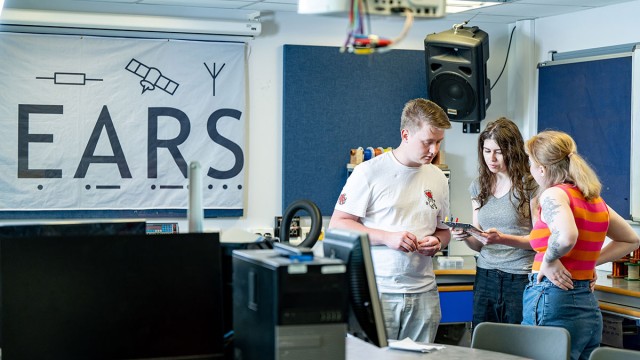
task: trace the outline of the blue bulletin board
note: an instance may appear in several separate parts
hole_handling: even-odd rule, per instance
[[[283,190],[282,210],[298,199],[308,199],[318,205],[323,216],[330,216],[347,177],[346,165],[349,161],[349,149],[360,147],[396,147],[400,140],[400,116],[405,103],[414,98],[427,98],[426,74],[424,51],[412,50],[393,50],[386,53],[365,56],[339,52],[339,47],[285,45],[283,49]]]
[[[610,207],[627,219],[631,218],[630,198],[631,194],[630,182],[631,125],[632,56],[627,54],[614,57],[607,57],[586,61],[552,63],[544,63],[539,66],[538,119],[538,131],[549,129],[560,130],[568,133],[575,139],[579,152],[596,171],[603,185],[602,196]]]

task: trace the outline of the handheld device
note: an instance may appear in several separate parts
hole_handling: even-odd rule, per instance
[[[473,225],[469,223],[458,222],[446,221],[440,221],[444,224],[452,228],[460,228],[468,232],[471,231],[471,232],[482,233],[483,231],[478,229]]]

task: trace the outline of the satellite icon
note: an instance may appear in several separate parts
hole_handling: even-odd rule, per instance
[[[142,78],[140,84],[142,87],[142,93],[148,90],[154,90],[158,88],[172,95],[173,95],[178,88],[179,84],[162,75],[160,71],[156,68],[147,66],[134,59],[132,59],[126,67],[127,70]]]

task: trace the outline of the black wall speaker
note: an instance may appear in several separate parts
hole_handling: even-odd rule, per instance
[[[424,41],[427,79],[427,86],[430,100],[441,106],[448,115],[451,121],[478,123],[485,118],[487,109],[491,102],[490,89],[490,82],[487,77],[486,64],[489,57],[489,43],[488,34],[477,27],[466,27],[459,26],[444,32],[427,35]]]

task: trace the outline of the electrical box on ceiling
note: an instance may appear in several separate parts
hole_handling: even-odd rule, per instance
[[[394,1],[384,0],[367,0],[365,3],[367,13],[371,15],[402,15],[407,8],[413,12],[414,17],[429,18],[440,18],[445,16],[446,12],[446,0],[398,0]],[[352,0],[299,0],[298,7],[298,13],[303,14],[344,15],[349,12]]]

